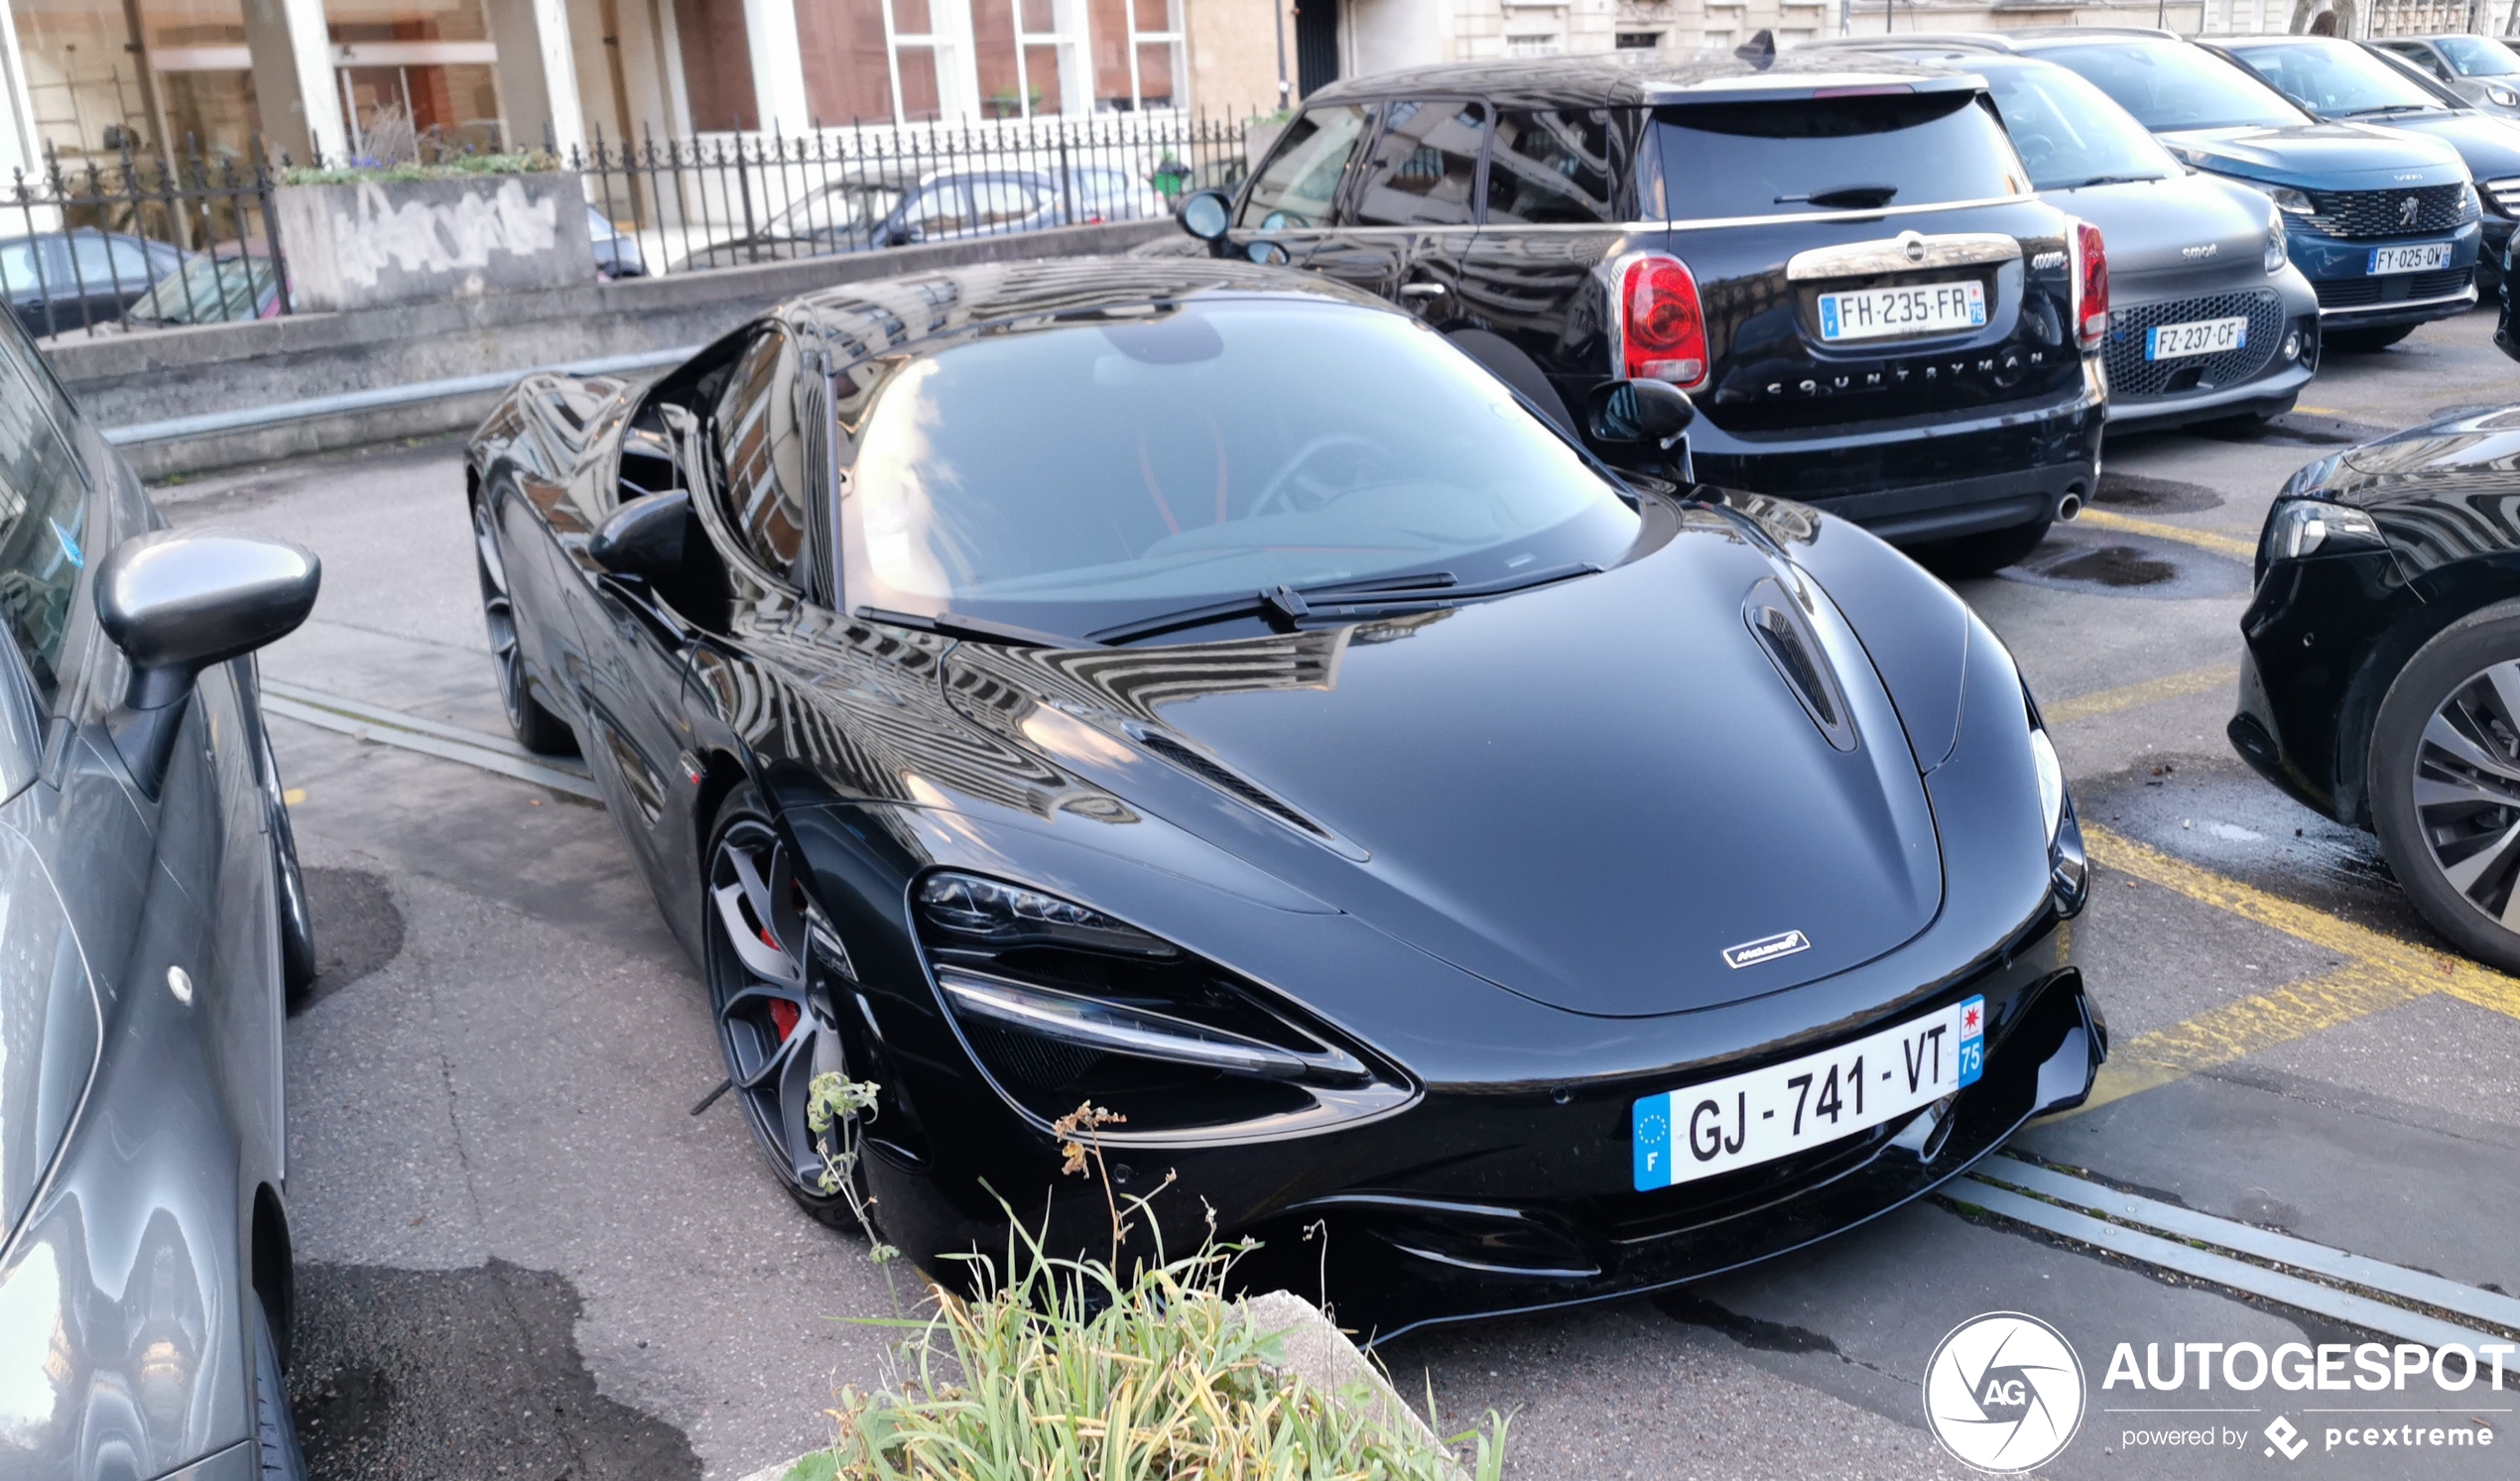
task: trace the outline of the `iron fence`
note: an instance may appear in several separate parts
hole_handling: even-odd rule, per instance
[[[623,143],[598,137],[586,149],[520,158],[527,167],[575,174],[584,198],[595,276],[606,279],[654,276],[1036,231],[1054,226],[1167,217],[1187,190],[1235,185],[1245,170],[1245,122],[1168,112],[1072,119],[820,129],[801,137],[741,133]],[[172,160],[123,153],[69,162],[49,151],[40,175],[19,174],[0,205],[0,297],[34,337],[118,333],[276,316],[294,309],[274,195],[292,183],[358,181],[381,167],[442,165],[461,149],[422,137],[404,159],[295,162],[261,153]]]
[[[180,161],[121,153],[66,164],[48,146],[45,171],[35,178],[18,171],[1,208],[0,295],[27,332],[36,337],[227,321],[286,312],[285,276],[272,203],[277,175],[262,156],[195,156]]]
[[[1007,121],[956,128],[883,126],[822,129],[802,137],[731,135],[686,140],[596,141],[567,163],[579,174],[588,202],[598,270],[616,273],[674,273],[1028,232],[1056,226],[1167,217],[1185,191],[1238,183],[1245,163],[1243,122],[1176,114],[1116,114],[1078,120]]]

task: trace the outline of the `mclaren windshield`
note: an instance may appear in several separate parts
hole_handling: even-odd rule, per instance
[[[1420,321],[1382,309],[1264,297],[1221,297],[1109,310],[980,335],[929,354],[902,355],[839,410],[845,459],[839,519],[846,604],[939,619],[960,617],[1078,637],[1171,630],[1166,616],[1268,599],[1286,617],[1303,615],[1303,593],[1342,590],[1494,592],[1617,562],[1638,537],[1639,517],[1615,484],[1485,370]]]

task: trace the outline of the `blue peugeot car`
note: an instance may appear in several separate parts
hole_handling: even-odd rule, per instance
[[[2376,350],[2399,341],[2423,322],[2463,312],[2476,303],[2482,208],[2466,164],[2448,142],[2361,121],[2324,121],[2313,117],[2231,59],[2161,30],[2060,26],[1987,34],[1900,35],[1903,49],[1929,41],[1998,53],[2036,56],[2080,73],[2150,130],[2184,165],[2248,185],[2272,198],[2285,222],[2290,258],[2317,291],[2324,347],[2343,351]]]
[[[2467,105],[2457,93],[2362,46],[2332,37],[2271,36],[2227,40],[2217,47],[2307,111],[2323,119],[2359,121],[2440,138],[2458,152],[2480,192],[2483,245],[2478,269],[2488,290],[2499,285],[2499,267],[2520,217],[2520,124]]]

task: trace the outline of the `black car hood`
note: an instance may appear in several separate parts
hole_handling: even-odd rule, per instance
[[[1810,577],[1769,556],[1721,517],[1710,515],[1657,551],[1608,572],[1494,601],[1359,626],[1181,647],[1047,652],[962,644],[947,657],[944,680],[966,717],[1424,950],[1532,999],[1590,1015],[1643,1016],[1705,1008],[1799,985],[1892,951],[1930,924],[1942,899],[1942,867],[1929,804],[1899,720],[1862,649]],[[1854,750],[1834,748],[1745,623],[1744,600],[1800,584],[1856,731]],[[1731,967],[1726,950],[1792,932],[1808,945]]]
[[[2370,512],[2409,576],[2474,556],[2520,549],[2520,407],[2459,415],[2383,437],[2306,466],[2286,487],[2287,496],[2310,495],[2362,508]]]
[[[2457,152],[2446,142],[2358,123],[2325,122],[2281,127],[2249,126],[2162,133],[2161,141],[2189,164],[2231,176],[2311,189],[2362,189],[2458,183],[2468,178]]]
[[[2467,110],[2446,110],[2437,112],[2394,115],[2384,120],[2390,129],[2420,133],[2439,139],[2456,148],[2478,183],[2520,174],[2520,126],[2507,119]]]

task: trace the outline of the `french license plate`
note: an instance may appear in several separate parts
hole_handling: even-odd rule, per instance
[[[2449,266],[2452,248],[2450,243],[2431,243],[2406,246],[2372,248],[2368,273],[2373,276],[2436,270]]]
[[[1632,1107],[1634,1185],[1639,1190],[1666,1187],[1792,1155],[1902,1116],[1977,1081],[1985,1061],[1983,997],[1972,997],[1940,1012],[1890,1028],[1830,1050],[1639,1100]]]
[[[2238,316],[2156,326],[2147,331],[2146,359],[2160,360],[2196,355],[2219,353],[2244,347],[2248,319]]]
[[[1823,340],[1831,341],[1980,328],[1986,323],[1985,290],[1979,282],[1966,282],[1821,294],[1817,300]]]

